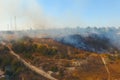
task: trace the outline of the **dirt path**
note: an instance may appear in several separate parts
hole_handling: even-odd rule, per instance
[[[106,71],[108,75],[108,80],[112,80],[110,78],[110,72],[108,66],[107,68],[107,64],[104,58],[105,57],[100,56],[103,63],[105,67]]]
[[[3,45],[7,47],[8,47],[8,48],[10,51],[10,53],[23,63],[26,67],[40,75],[44,76],[44,77],[49,79],[52,80],[59,80],[57,79],[56,79],[47,73],[43,70],[39,68],[38,68],[35,66],[27,62],[17,54],[7,45],[3,42],[2,43]]]

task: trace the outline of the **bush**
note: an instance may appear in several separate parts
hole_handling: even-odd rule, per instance
[[[17,53],[24,53],[27,55],[29,54],[26,54],[27,53],[33,53],[37,52],[42,54],[45,55],[52,56],[50,55],[55,55],[57,53],[57,49],[49,47],[43,44],[41,45],[42,44],[37,44],[26,42],[17,42],[13,44],[13,50]]]
[[[58,67],[57,66],[53,66],[52,68],[51,66],[51,71],[56,72],[58,71]]]
[[[41,54],[47,56],[52,56],[56,54],[57,53],[57,49],[49,47],[45,45],[37,45],[36,51]]]

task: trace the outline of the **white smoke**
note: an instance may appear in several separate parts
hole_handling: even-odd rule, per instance
[[[49,27],[47,26],[51,24],[49,17],[48,19],[48,16],[45,15],[43,9],[42,11],[42,6],[41,8],[40,4],[38,4],[37,0],[0,0],[0,27],[1,29],[5,29],[6,28],[6,30],[11,23],[12,23],[13,26],[14,24],[14,16],[16,16],[16,18],[17,28],[22,29],[31,28],[29,27],[34,28],[38,28]],[[7,27],[5,27],[6,25]]]

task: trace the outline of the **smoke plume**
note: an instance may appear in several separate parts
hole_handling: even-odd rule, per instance
[[[42,6],[41,8],[40,4],[38,4],[37,0],[0,0],[0,26],[2,30],[3,26],[6,27],[7,30],[9,26],[10,29],[15,29],[13,28],[15,23],[14,18],[15,16],[16,18],[17,28],[21,29],[34,28],[41,28],[48,27],[48,25],[52,25],[49,23],[51,23],[49,18],[47,18],[49,17],[45,15],[43,9],[42,11]]]

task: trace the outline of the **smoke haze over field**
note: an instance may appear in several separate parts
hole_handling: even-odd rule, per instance
[[[17,24],[17,30],[26,29],[34,28],[32,29],[45,28],[61,28],[70,27],[75,28],[76,26],[85,27],[89,26],[94,27],[94,26],[101,27],[110,27],[112,26],[119,27],[120,23],[120,16],[119,18],[120,10],[120,0],[80,0],[0,0],[0,30],[14,30],[15,28],[15,24]]]
[[[9,28],[10,30],[10,28],[15,29],[14,23],[15,25],[15,19],[14,19],[16,15],[16,20],[17,28],[20,29],[26,29],[31,27],[32,29],[34,25],[34,28],[42,28],[47,26],[48,28],[48,24],[50,27],[51,23],[50,25],[51,22],[49,18],[44,13],[41,6],[37,3],[37,0],[0,0],[0,26],[1,30],[5,30]]]
[[[65,44],[73,46],[77,48],[86,50],[96,52],[102,53],[103,52],[108,52],[113,53],[113,52],[115,53],[116,51],[120,52],[120,28],[110,27],[112,28],[73,28],[57,29],[48,29],[34,30],[20,31],[13,33],[15,32],[10,31],[0,32],[0,41],[5,40],[5,41],[8,40],[6,41],[18,40],[27,36],[33,38],[51,38],[63,44]]]

